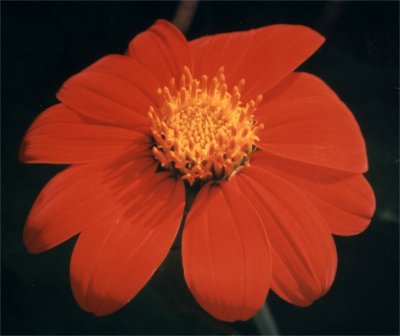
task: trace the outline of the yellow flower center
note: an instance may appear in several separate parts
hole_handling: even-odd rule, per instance
[[[230,92],[225,81],[224,68],[220,67],[215,77],[210,82],[205,74],[200,80],[194,79],[189,69],[184,66],[184,72],[177,83],[173,77],[167,87],[157,89],[160,100],[158,108],[150,107],[149,116],[152,122],[151,131],[154,139],[153,154],[159,161],[162,167],[180,175],[192,185],[196,180],[227,179],[236,172],[239,167],[248,164],[249,154],[256,149],[255,142],[259,140],[255,132],[264,126],[255,122],[254,113],[262,99],[261,95],[244,105],[241,101],[240,91],[244,84],[244,78]]]

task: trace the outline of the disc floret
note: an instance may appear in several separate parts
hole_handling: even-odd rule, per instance
[[[248,164],[248,157],[256,148],[255,144],[259,139],[255,133],[264,126],[254,120],[254,113],[262,99],[261,95],[244,105],[241,101],[240,92],[244,84],[243,78],[230,92],[225,80],[224,68],[220,67],[216,75],[210,80],[204,74],[200,80],[194,79],[188,67],[184,67],[184,71],[177,84],[176,78],[171,79],[168,87],[158,88],[159,104],[156,108],[150,107],[149,116],[152,122],[151,131],[154,141],[152,152],[163,168],[168,169],[181,176],[192,185],[196,180],[227,179],[242,166]]]

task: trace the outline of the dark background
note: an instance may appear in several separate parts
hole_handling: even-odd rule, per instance
[[[180,271],[170,271],[179,265],[179,257],[175,254],[133,301],[120,311],[108,317],[96,318],[80,310],[74,301],[70,290],[68,273],[69,259],[75,238],[52,250],[39,255],[29,255],[22,244],[22,231],[25,218],[36,196],[48,180],[64,167],[45,165],[24,165],[17,161],[18,146],[24,133],[32,121],[42,110],[56,102],[55,93],[64,80],[104,55],[111,53],[123,53],[130,39],[159,18],[173,19],[177,2],[68,2],[2,2],[2,205],[2,287],[1,292],[2,334],[210,334],[233,333],[232,328],[241,333],[257,333],[252,321],[228,326],[212,322],[199,312],[183,284]],[[268,303],[280,332],[284,334],[399,334],[399,315],[398,142],[398,58],[399,2],[334,2],[201,2],[187,35],[189,39],[208,34],[247,29],[277,23],[300,23],[314,28],[328,38],[326,44],[300,68],[322,77],[349,106],[355,115],[366,139],[371,170],[366,174],[376,193],[377,213],[366,233],[353,237],[336,237],[339,259],[337,276],[331,291],[309,308],[294,307],[270,293]]]

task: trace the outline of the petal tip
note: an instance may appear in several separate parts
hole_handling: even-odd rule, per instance
[[[18,152],[18,161],[22,163],[27,163],[29,160],[26,154],[26,149],[27,147],[25,137],[24,137],[20,144]]]
[[[320,33],[314,29],[310,27],[303,25],[296,25],[296,27],[303,29],[305,33],[309,34],[311,38],[312,35],[315,40],[316,44],[318,44],[318,48],[319,47],[326,41],[326,38]]]
[[[42,241],[39,238],[36,234],[32,232],[32,230],[25,227],[23,233],[23,243],[28,253],[33,254],[38,254],[43,252],[49,249],[51,247],[49,247]]]
[[[42,246],[42,244],[35,239],[32,239],[32,237],[25,238],[28,237],[24,235],[23,239],[23,243],[28,253],[33,254],[38,254],[46,250],[46,248]]]

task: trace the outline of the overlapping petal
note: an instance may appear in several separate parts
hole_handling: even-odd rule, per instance
[[[246,320],[253,316],[260,308],[265,300],[270,286],[271,276],[271,253],[267,237],[261,220],[250,203],[241,195],[241,191],[231,184],[226,182],[216,184],[208,183],[201,189],[187,218],[183,232],[182,255],[185,278],[190,290],[200,305],[213,316],[219,319],[227,321]]]
[[[125,186],[118,187],[124,189],[121,202],[125,204],[122,208],[117,208],[113,213],[101,217],[96,220],[96,224],[80,234],[72,255],[70,271],[72,289],[75,297],[81,308],[98,316],[107,315],[119,309],[131,300],[144,286],[165,258],[172,244],[178,230],[184,207],[184,192],[183,183],[165,173],[154,174],[153,170],[148,170],[135,177],[129,184],[125,178],[120,180]]]
[[[158,20],[149,29],[137,35],[130,43],[128,51],[128,55],[139,62],[153,73],[161,87],[168,85],[172,77],[178,79],[182,75],[184,66],[192,67],[192,61],[187,41],[180,31],[173,25],[167,21],[163,20]]]
[[[97,315],[109,314],[124,305],[142,288],[166,256],[178,230],[184,206],[184,192],[183,183],[172,177],[167,172],[155,173],[155,161],[149,154],[139,155],[132,151],[115,160],[110,160],[97,164],[73,166],[56,176],[43,190],[36,201],[28,218],[24,233],[24,242],[30,252],[37,253],[48,249],[81,232],[74,251],[71,263],[71,283],[75,297],[82,308]]]
[[[306,306],[327,292],[333,281],[336,272],[337,260],[335,245],[326,223],[314,205],[296,188],[277,175],[256,167],[249,167],[243,169],[238,175],[232,178],[231,182],[236,183],[244,195],[252,204],[261,218],[267,232],[271,247],[273,276],[272,289],[281,297],[291,303],[301,306]]]
[[[283,82],[264,98],[264,103],[259,109],[257,119],[263,122],[265,128],[259,134],[261,140],[257,145],[265,151],[274,155],[293,160],[354,173],[364,173],[368,167],[365,145],[359,126],[351,113],[344,103],[339,99],[325,83],[315,76],[304,73],[293,73]]]
[[[328,224],[332,233],[340,235],[352,235],[360,233],[368,227],[375,210],[375,200],[373,191],[366,179],[361,175],[355,175],[336,170],[326,168],[283,159],[261,151],[256,153],[251,162],[252,165],[270,171],[286,180],[295,186],[303,190],[317,208]]]
[[[149,133],[149,120],[147,116],[150,106],[155,106],[157,102],[156,91],[158,87],[157,81],[148,70],[136,61],[128,57],[119,55],[111,55],[103,58],[89,67],[72,77],[64,83],[57,95],[57,98],[66,105],[86,118],[94,122],[111,126],[131,129],[145,133]]]
[[[189,42],[195,69],[195,75],[199,77],[205,74],[212,78],[220,66],[224,66],[226,78],[231,85],[235,85],[244,77],[246,84],[243,89],[243,101],[246,102],[260,94],[264,94],[278,83],[294,70],[318,49],[325,39],[319,34],[306,26],[278,24],[247,31],[220,34],[202,37]]]
[[[150,141],[148,137],[138,132],[124,128],[96,124],[86,121],[72,110],[62,104],[58,104],[51,107],[39,115],[30,127],[21,144],[20,153],[20,157],[21,161],[31,163],[52,163],[56,164],[85,163],[100,160],[121,154],[128,146],[136,145],[143,151],[148,147]]]

